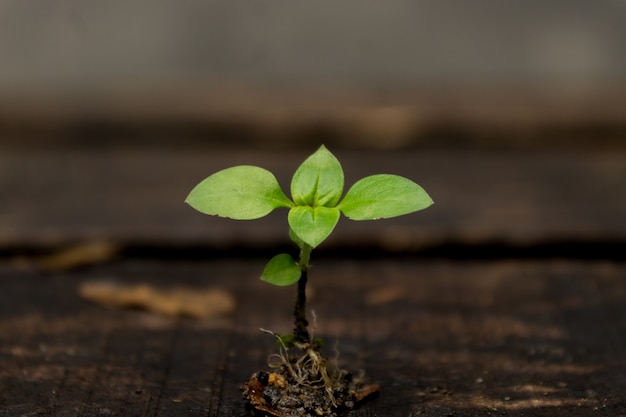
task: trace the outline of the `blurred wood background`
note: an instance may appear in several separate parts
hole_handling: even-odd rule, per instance
[[[113,2],[98,13],[81,2],[52,3],[44,9],[32,2],[9,2],[1,6],[0,55],[0,416],[249,416],[238,386],[264,366],[275,345],[258,327],[289,332],[293,288],[274,288],[257,280],[266,260],[280,250],[290,250],[284,210],[252,223],[205,217],[182,203],[193,186],[214,171],[237,164],[258,165],[273,171],[286,191],[296,166],[322,143],[343,163],[347,186],[366,175],[385,172],[409,176],[428,190],[436,205],[418,214],[377,222],[340,221],[335,233],[313,255],[310,304],[317,317],[316,333],[327,339],[327,354],[334,357],[336,344],[341,366],[364,371],[383,387],[378,398],[349,413],[354,416],[626,416],[626,67],[621,2],[554,4],[539,11],[527,4],[516,10],[488,1],[481,7],[421,1],[407,7],[364,4],[355,15],[353,5],[332,9],[329,2],[276,8],[268,2],[180,4],[162,0],[150,7],[143,0],[121,13]]]
[[[489,105],[480,106],[481,93],[406,95],[380,97],[373,93],[325,95],[252,91],[248,99],[242,86],[240,96],[206,89],[172,95],[132,91],[121,97],[111,93],[100,99],[49,96],[38,105],[3,105],[0,169],[3,208],[0,215],[2,309],[0,317],[0,415],[100,416],[105,415],[247,415],[238,387],[251,373],[264,367],[274,343],[256,329],[290,330],[291,289],[271,288],[257,280],[265,260],[279,250],[289,250],[284,213],[279,211],[257,222],[238,222],[201,216],[182,202],[192,186],[212,172],[236,164],[260,165],[274,172],[285,189],[296,166],[321,143],[326,143],[343,163],[347,185],[368,174],[387,172],[409,176],[427,189],[437,204],[422,213],[378,222],[341,221],[334,235],[314,254],[311,305],[318,318],[319,334],[338,344],[342,366],[364,370],[383,387],[379,398],[350,413],[355,415],[495,415],[546,416],[554,413],[620,415],[625,411],[626,286],[623,254],[626,241],[626,148],[620,91],[616,89],[579,102],[561,97],[487,93]],[[176,318],[178,310],[154,304],[175,302],[180,291],[207,289],[225,292],[235,303],[233,308],[194,318]],[[112,299],[128,296],[128,285],[144,285],[165,298],[107,303],[85,299],[81,287],[101,284],[119,286]],[[223,109],[215,97],[231,97]]]

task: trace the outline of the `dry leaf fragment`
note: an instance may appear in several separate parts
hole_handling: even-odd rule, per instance
[[[112,281],[99,281],[97,282],[87,282],[80,285],[79,292],[81,297],[105,306],[115,308],[139,308],[169,316],[185,316],[197,318],[210,318],[231,313],[235,307],[234,297],[228,292],[223,290],[214,288],[196,289],[178,287],[170,289],[161,289],[148,284],[122,284]]]
[[[56,251],[51,254],[38,257],[35,261],[36,266],[41,269],[50,271],[65,270],[81,267],[108,261],[115,257],[119,253],[119,248],[111,243],[103,241],[92,241],[69,246]]]
[[[379,305],[389,303],[405,296],[405,290],[400,287],[382,287],[369,292],[365,295],[365,300],[368,305]]]

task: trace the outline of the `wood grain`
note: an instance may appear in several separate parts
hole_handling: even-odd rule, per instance
[[[362,370],[383,386],[379,397],[351,414],[356,416],[463,415],[545,416],[559,414],[584,417],[597,412],[617,416],[626,411],[626,366],[623,353],[626,348],[626,270],[622,262],[532,261],[468,262],[319,259],[312,269],[310,306],[317,314],[316,334],[326,338],[330,357],[336,343],[341,365]],[[5,265],[1,268],[0,347],[0,416],[44,415],[49,416],[203,416],[247,415],[238,386],[254,372],[265,367],[265,357],[276,349],[272,338],[259,332],[259,326],[281,332],[290,331],[291,288],[274,288],[255,279],[262,267],[261,259],[184,264],[153,261],[124,261],[80,271],[43,275]],[[107,310],[82,301],[76,291],[81,280],[114,275],[134,283],[150,275],[155,285],[167,286],[173,279],[191,288],[209,283],[237,294],[238,308],[230,317],[210,320],[172,319],[132,310]],[[395,288],[395,296],[375,299],[375,294],[388,293]]]
[[[362,246],[391,251],[412,251],[449,243],[463,245],[498,244],[520,246],[556,242],[622,242],[626,241],[626,169],[626,152],[539,151],[513,152],[455,150],[386,152],[336,150],[336,154],[344,167],[347,187],[364,176],[379,173],[393,173],[406,176],[421,184],[434,199],[435,205],[418,214],[376,222],[354,222],[344,219],[323,248]],[[7,151],[0,153],[0,185],[3,207],[0,213],[0,248],[61,245],[94,240],[120,245],[206,246],[208,250],[238,247],[258,248],[287,244],[285,212],[278,210],[266,218],[252,222],[223,220],[199,214],[185,204],[184,199],[196,183],[217,170],[239,164],[258,165],[275,172],[284,189],[288,190],[292,174],[309,152],[304,151],[216,150],[212,151],[114,148],[110,149],[72,150],[63,148],[53,151]]]

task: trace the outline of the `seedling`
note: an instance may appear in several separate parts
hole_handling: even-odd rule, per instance
[[[311,338],[306,311],[306,289],[311,251],[322,243],[332,233],[342,214],[353,220],[371,220],[396,217],[425,209],[434,202],[418,184],[402,176],[383,174],[368,176],[356,182],[341,199],[344,188],[344,174],[341,165],[335,156],[323,145],[298,167],[291,181],[291,199],[284,193],[274,175],[265,169],[254,166],[236,166],[216,172],[198,184],[187,197],[186,202],[201,213],[240,220],[249,220],[263,217],[280,208],[288,209],[289,236],[299,249],[298,260],[286,253],[277,254],[267,263],[261,275],[262,280],[278,286],[298,285],[294,313],[294,330],[292,334],[280,335],[266,331],[276,337],[280,353],[270,356],[269,362],[273,372],[259,372],[243,385],[244,396],[255,409],[279,417],[333,415],[340,408],[353,408],[356,403],[378,389],[377,385],[366,385],[363,380],[338,367],[320,354],[321,340]],[[299,352],[296,356],[290,353],[293,348]]]

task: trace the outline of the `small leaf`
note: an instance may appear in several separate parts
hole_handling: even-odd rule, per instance
[[[317,350],[321,349],[324,345],[324,339],[320,337],[315,337],[312,341],[311,343],[315,350]]]
[[[303,241],[314,248],[324,241],[328,237],[335,227],[340,217],[340,212],[337,208],[319,207],[306,207],[298,206],[293,208],[289,211],[288,220],[290,226],[294,233]]]
[[[334,207],[339,200],[343,191],[344,183],[344,175],[342,167],[336,157],[322,145],[317,151],[306,159],[299,167],[296,171],[292,179],[291,186],[291,193],[295,203],[301,206],[309,206],[313,207],[317,206]]]
[[[380,174],[364,178],[355,183],[349,190],[342,201],[337,206],[345,216],[353,220],[373,220],[381,218],[390,218],[410,213],[424,209],[433,204],[432,199],[419,185],[404,177],[386,174]]]
[[[264,281],[277,286],[288,286],[294,284],[299,281],[302,271],[293,258],[288,254],[283,253],[275,256],[268,262],[262,274],[261,279]]]
[[[280,347],[289,349],[295,345],[295,337],[293,334],[289,333],[288,334],[284,334],[279,336],[277,342],[278,346]]]
[[[274,175],[270,172],[262,168],[254,166],[236,166],[216,172],[198,184],[187,197],[186,202],[201,213],[240,220],[248,220],[263,217],[275,209],[281,207],[290,207],[294,205],[281,189]]]

